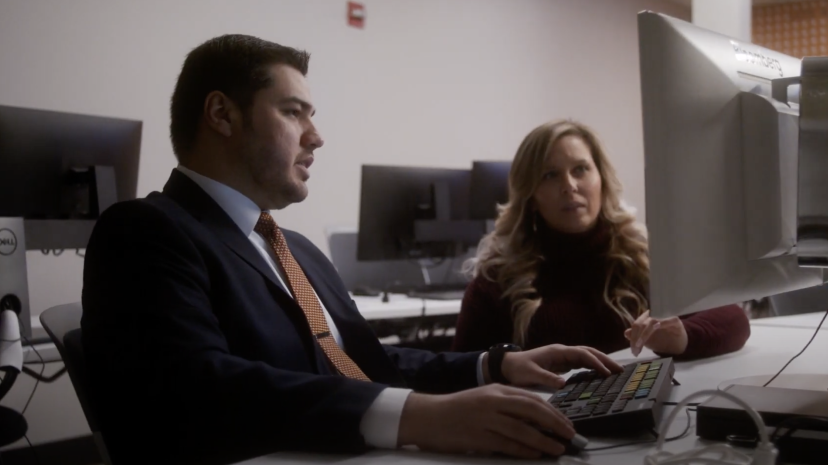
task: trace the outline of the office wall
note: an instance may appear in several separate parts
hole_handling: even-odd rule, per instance
[[[246,33],[309,50],[312,54],[309,78],[319,111],[316,120],[326,140],[311,170],[309,199],[274,215],[281,225],[300,231],[325,250],[323,230],[328,225],[356,225],[358,212],[360,164],[367,163],[424,166],[469,167],[472,159],[510,159],[523,136],[538,123],[558,117],[576,118],[594,127],[602,137],[626,187],[626,198],[644,219],[643,165],[636,13],[647,8],[689,20],[688,8],[661,0],[365,0],[367,19],[364,31],[346,26],[346,0],[148,0],[125,2],[98,0],[1,0],[0,5],[0,104],[137,119],[144,121],[139,196],[162,187],[175,163],[168,139],[168,101],[185,54],[203,40],[228,32]],[[29,279],[32,307],[36,314],[49,306],[81,298],[82,260],[70,251],[58,257],[29,252]],[[33,407],[29,422],[34,442],[52,440],[83,423],[74,409],[70,419],[57,423],[46,417],[49,410]],[[40,386],[33,405],[43,396],[72,396],[52,386]]]
[[[828,0],[814,0],[790,3],[753,6],[752,22],[753,26],[753,42],[776,51],[799,58],[806,56],[821,56],[828,55]]]

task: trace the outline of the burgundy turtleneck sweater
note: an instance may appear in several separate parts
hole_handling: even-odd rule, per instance
[[[624,335],[626,324],[602,299],[607,267],[606,253],[609,243],[609,236],[604,227],[598,226],[590,232],[578,235],[561,234],[544,227],[538,231],[544,258],[534,285],[543,301],[530,322],[524,349],[529,349],[549,344],[580,345],[590,346],[608,354],[630,346]],[[470,284],[465,294],[457,323],[453,351],[471,351],[488,349],[493,344],[512,341],[513,327],[510,302],[502,298],[501,286],[479,275]],[[708,357],[735,351],[743,347],[750,334],[749,322],[743,309],[734,304],[681,317],[688,336],[688,346],[683,354],[671,356],[677,359],[686,359]]]

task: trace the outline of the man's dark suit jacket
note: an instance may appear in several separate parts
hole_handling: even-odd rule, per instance
[[[189,177],[174,170],[162,193],[154,192],[144,199],[119,203],[109,208],[98,221],[86,251],[83,294],[83,344],[90,374],[92,397],[101,418],[102,431],[115,463],[228,463],[282,450],[307,450],[333,452],[361,452],[367,447],[358,429],[363,414],[385,386],[406,387],[422,392],[452,392],[476,386],[476,354],[441,354],[381,345],[358,311],[329,260],[309,240],[293,231],[283,231],[290,249],[337,326],[347,353],[374,383],[353,380],[332,374],[299,306],[283,289],[264,259],[221,207]]]

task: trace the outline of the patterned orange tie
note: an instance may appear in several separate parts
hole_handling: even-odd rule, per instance
[[[254,229],[263,236],[273,249],[279,262],[287,277],[288,284],[297,302],[303,311],[313,333],[329,360],[340,373],[348,377],[366,381],[371,381],[343,350],[337,344],[330,331],[321,305],[303,271],[292,255],[287,245],[285,238],[272,217],[268,212],[263,211]]]

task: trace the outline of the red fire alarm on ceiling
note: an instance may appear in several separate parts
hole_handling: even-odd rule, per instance
[[[360,29],[364,28],[364,24],[366,15],[364,5],[354,2],[348,2],[348,12],[347,16],[349,25]]]

